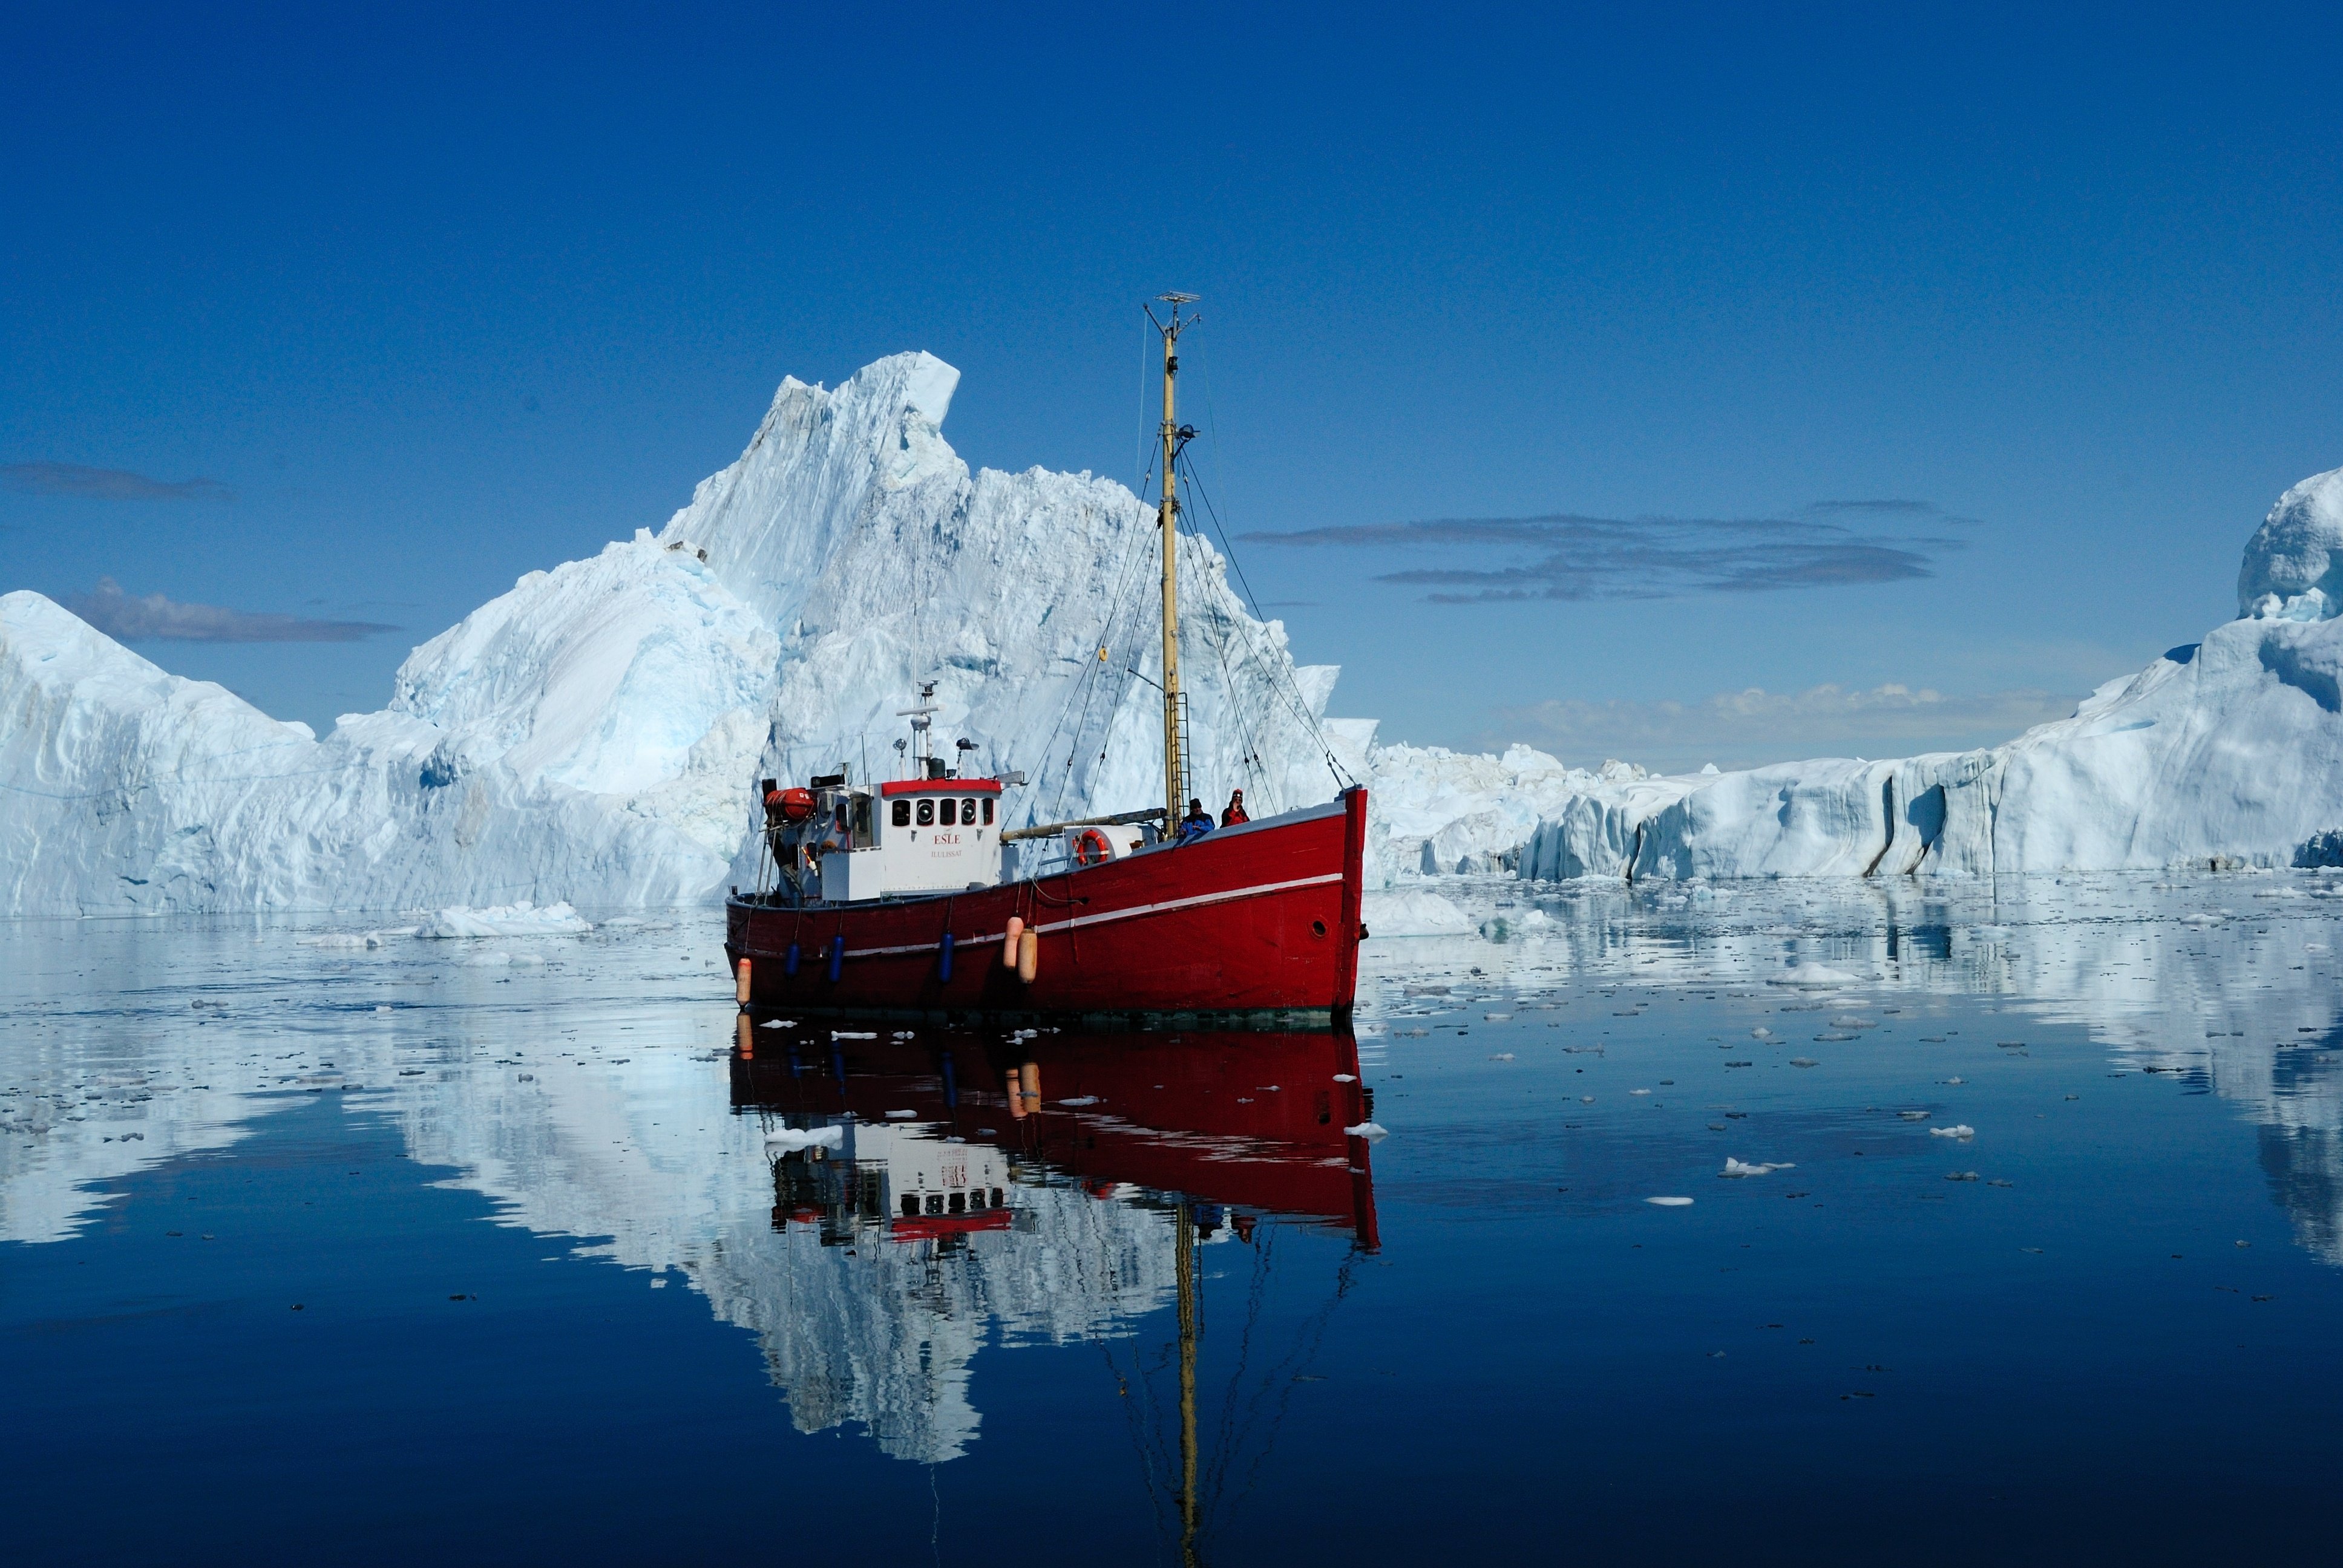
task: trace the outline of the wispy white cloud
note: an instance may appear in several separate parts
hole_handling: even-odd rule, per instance
[[[118,500],[167,500],[231,501],[236,498],[234,490],[214,479],[196,477],[182,481],[164,481],[129,471],[49,462],[0,465],[0,481],[23,493]]]
[[[378,623],[310,618],[274,613],[250,613],[206,605],[176,602],[158,593],[141,597],[127,596],[111,578],[102,578],[91,594],[66,598],[65,607],[99,630],[120,640],[172,640],[247,643],[266,642],[349,642],[400,628]]]
[[[1563,514],[1523,518],[1443,519],[1251,533],[1246,540],[1280,546],[1434,551],[1439,563],[1380,573],[1377,580],[1425,588],[1430,603],[1658,598],[1705,592],[1764,592],[1811,587],[1880,583],[1931,577],[1936,556],[1964,548],[1964,539],[1940,535],[1862,533],[1838,518],[1876,517],[1905,523],[1926,519],[1955,523],[1929,502],[1888,500],[1819,502],[1797,517],[1741,519],[1657,517],[1607,518]]]
[[[1995,745],[2036,724],[2071,716],[2077,699],[2030,687],[1951,697],[1931,689],[1888,684],[1863,691],[1825,684],[1795,693],[1775,693],[1754,688],[1689,702],[1650,702],[1555,700],[1501,711],[1486,739],[1493,745],[1521,739],[1569,761],[1589,763],[1615,757],[1664,771],[1692,770],[1709,761],[1728,769],[1819,756],[1886,757]]]

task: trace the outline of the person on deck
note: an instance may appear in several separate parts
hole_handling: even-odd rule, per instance
[[[1224,828],[1245,823],[1251,820],[1244,806],[1242,789],[1232,791],[1230,802],[1220,819],[1220,825]]]
[[[1202,807],[1200,798],[1192,798],[1187,813],[1179,822],[1175,841],[1185,844],[1213,831],[1214,824],[1212,818]]]

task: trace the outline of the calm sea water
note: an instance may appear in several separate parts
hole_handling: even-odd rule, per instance
[[[2342,879],[2284,874],[1986,884],[1540,890],[1493,881],[1463,889],[1483,936],[1374,941],[1356,1036],[990,1036],[737,1020],[710,916],[618,920],[584,937],[451,943],[277,920],[87,921],[0,930],[0,1486],[12,1555],[27,1562],[799,1560],[988,1563],[2195,1561],[2321,1546],[2331,1531],[2329,1431],[2343,1387]]]

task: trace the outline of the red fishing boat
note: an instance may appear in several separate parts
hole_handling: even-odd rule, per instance
[[[931,753],[932,684],[911,709],[907,779],[858,782],[843,770],[789,789],[764,780],[766,870],[759,888],[729,900],[727,945],[743,1004],[808,1011],[914,1016],[1102,1017],[1141,1023],[1209,1017],[1284,1028],[1346,1017],[1356,991],[1367,792],[1354,784],[1323,805],[1213,828],[1190,795],[1179,669],[1174,475],[1191,430],[1173,418],[1177,337],[1197,318],[1180,314],[1192,297],[1169,294],[1169,321],[1157,321],[1165,349],[1161,497],[1164,805],[1117,814],[1011,829],[1001,803],[1006,779],[960,776]]]

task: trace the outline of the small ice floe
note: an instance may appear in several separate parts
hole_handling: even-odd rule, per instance
[[[1581,1103],[1591,1104],[1594,1102],[1596,1097],[1590,1095],[1584,1095],[1580,1097]]]
[[[1975,1136],[1975,1129],[1965,1123],[1947,1127],[1933,1128],[1929,1130],[1932,1136],[1962,1140],[1969,1140]]]
[[[1953,1181],[1976,1181],[1979,1180],[1978,1172],[1971,1171],[1946,1173],[1945,1179]]]
[[[514,955],[501,950],[470,955],[456,961],[461,967],[478,967],[484,968],[507,967],[514,963]]]
[[[1084,1107],[1099,1103],[1099,1097],[1087,1095],[1064,1099],[1057,1102],[1062,1106],[1073,1108]]]
[[[1344,1083],[1349,1083],[1357,1081],[1356,1076],[1345,1073],[1333,1074],[1333,1081]]]
[[[358,933],[339,932],[322,934],[297,939],[297,944],[329,950],[368,950],[380,948],[383,944],[381,935],[374,932]]]
[[[1948,1086],[1959,1086],[1966,1082],[1965,1079],[1956,1075],[1940,1081]]]
[[[838,1125],[811,1130],[780,1129],[766,1133],[765,1143],[767,1150],[789,1152],[817,1147],[837,1149],[842,1147],[843,1129]]]
[[[1635,1088],[1627,1091],[1633,1096],[1648,1096],[1652,1091],[1647,1088]]]
[[[789,1027],[794,1020],[775,1019],[767,1020],[757,1026],[765,1029],[776,1029]]]
[[[1493,1054],[1487,1059],[1492,1061],[1509,1062],[1515,1060],[1514,1053],[1508,1052]]]
[[[1907,1121],[1917,1121],[1926,1120],[1932,1113],[1924,1110],[1919,1111],[1904,1111],[1898,1112],[1899,1117]]]
[[[1851,1041],[1858,1037],[1855,1034],[1843,1031],[1825,1032],[1811,1038],[1817,1043],[1834,1043]]]
[[[1721,1179],[1735,1179],[1763,1176],[1780,1171],[1796,1168],[1793,1162],[1771,1162],[1747,1163],[1728,1156],[1719,1175]]]
[[[876,1031],[857,1031],[831,1030],[831,1037],[834,1040],[874,1040],[878,1037]]]
[[[1790,1065],[1796,1068],[1812,1068],[1819,1065],[1818,1060],[1806,1057],[1795,1057],[1790,1060]]]
[[[1835,1030],[1865,1030],[1877,1027],[1875,1020],[1851,1014],[1834,1017],[1828,1020],[1829,1026]]]
[[[1799,963],[1792,966],[1781,975],[1772,978],[1768,984],[1803,989],[1838,989],[1863,984],[1860,977],[1817,963]]]
[[[1644,1201],[1652,1205],[1673,1208],[1692,1206],[1694,1201],[1693,1198],[1686,1196],[1665,1195],[1647,1197]]]
[[[567,901],[540,908],[525,900],[510,905],[478,909],[458,906],[443,909],[419,929],[419,935],[435,939],[468,939],[544,935],[571,935],[587,933],[593,929]]]
[[[1377,1141],[1388,1136],[1387,1131],[1373,1121],[1366,1121],[1353,1126],[1346,1126],[1343,1131],[1345,1136],[1364,1138],[1370,1141]]]
[[[1484,1014],[1484,1021],[1507,1021],[1513,1020],[1513,1014],[1510,1012],[1493,1012]]]
[[[914,1110],[905,1109],[903,1110],[890,1110],[883,1113],[886,1120],[910,1120],[917,1118],[918,1112]]]
[[[1773,1031],[1768,1028],[1760,1026],[1752,1029],[1749,1032],[1752,1038],[1762,1040],[1773,1038]]]

